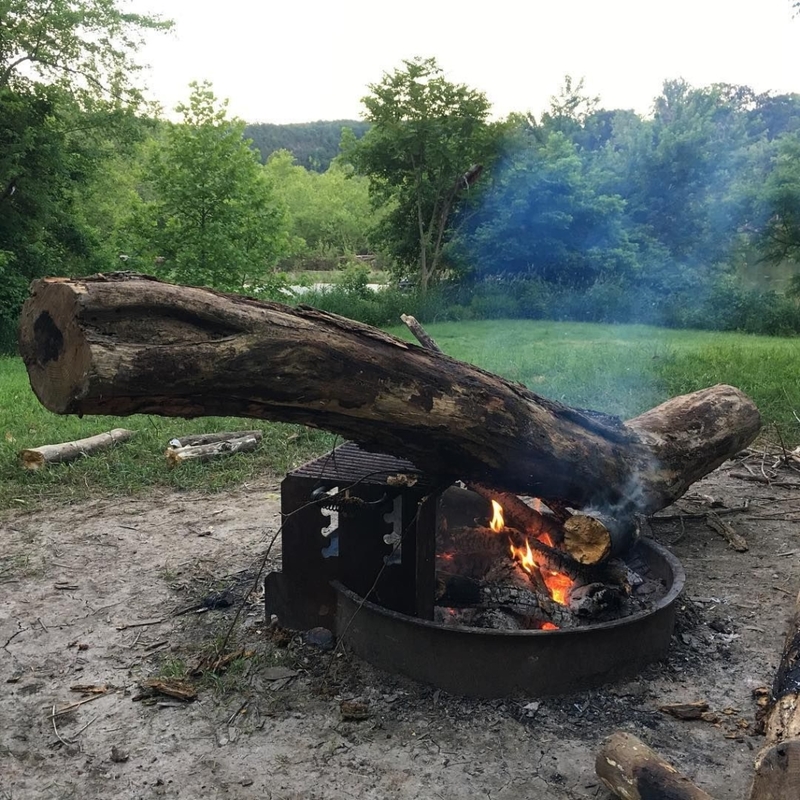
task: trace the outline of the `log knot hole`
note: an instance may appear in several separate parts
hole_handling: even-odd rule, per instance
[[[34,336],[36,360],[41,366],[58,359],[63,349],[64,343],[63,335],[51,316],[47,311],[43,311],[37,318],[34,324]]]

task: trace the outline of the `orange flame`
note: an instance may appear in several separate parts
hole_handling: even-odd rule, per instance
[[[496,500],[491,500],[493,512],[493,516],[489,524],[490,527],[493,532],[498,533],[502,531],[505,526],[502,507]]]
[[[530,574],[533,570],[538,568],[544,582],[554,602],[563,605],[567,605],[567,597],[573,581],[565,574],[541,567],[538,563],[527,539],[524,548],[510,544],[510,552],[513,559],[517,560],[522,568]],[[496,501],[492,499],[493,516],[489,524],[492,531],[497,533],[502,532],[505,527],[502,506]],[[554,544],[549,534],[543,533],[538,537],[540,541],[553,548]],[[541,509],[541,501],[537,498],[534,503]]]

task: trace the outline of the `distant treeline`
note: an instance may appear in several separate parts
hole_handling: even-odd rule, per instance
[[[361,138],[370,126],[368,122],[349,120],[335,120],[304,123],[282,124],[260,123],[250,124],[245,127],[245,137],[251,139],[255,148],[259,151],[263,164],[274,151],[285,150],[291,152],[297,164],[316,172],[325,172],[334,158],[339,154],[339,147],[343,128],[350,128],[357,138]]]

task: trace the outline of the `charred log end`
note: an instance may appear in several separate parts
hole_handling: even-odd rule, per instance
[[[42,404],[52,412],[63,414],[72,412],[74,403],[86,393],[91,356],[87,341],[77,322],[80,292],[63,284],[65,279],[54,278],[35,281],[21,312],[19,334],[19,350],[27,369],[32,389]]]

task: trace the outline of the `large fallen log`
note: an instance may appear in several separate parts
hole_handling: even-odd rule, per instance
[[[521,494],[561,499],[573,508],[597,508],[619,516],[634,512],[650,513],[669,505],[694,482],[751,442],[761,426],[758,411],[750,399],[733,387],[720,385],[671,400],[625,423],[612,417],[567,407],[476,367],[405,342],[376,329],[307,307],[293,308],[203,289],[167,284],[151,278],[124,273],[80,279],[45,279],[34,282],[21,316],[20,346],[34,392],[48,409],[57,413],[122,415],[144,413],[183,417],[225,415],[300,423],[330,430],[371,449],[403,456],[430,473],[486,484]]]

